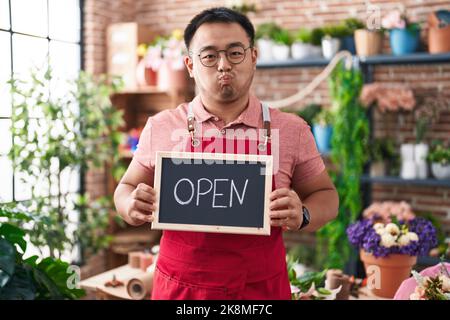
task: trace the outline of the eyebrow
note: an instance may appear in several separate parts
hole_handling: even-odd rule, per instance
[[[229,43],[225,48],[226,49],[237,46],[240,46],[245,47],[245,45],[243,43],[239,42],[231,42],[233,43]],[[215,46],[207,46],[200,48],[199,52],[206,50],[212,49],[216,50],[219,49]]]

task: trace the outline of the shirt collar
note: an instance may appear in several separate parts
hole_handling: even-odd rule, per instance
[[[233,123],[237,123],[241,122],[248,126],[257,128],[260,120],[262,117],[261,104],[259,100],[252,94],[250,94],[248,107],[243,111]],[[196,121],[199,122],[203,122],[215,117],[214,115],[210,113],[204,108],[203,104],[199,95],[197,95],[193,100],[193,109]]]

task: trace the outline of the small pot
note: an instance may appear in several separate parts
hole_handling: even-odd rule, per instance
[[[370,56],[379,54],[382,52],[382,48],[383,36],[381,32],[362,29],[357,29],[354,34],[355,41],[356,51],[359,56]]]
[[[273,41],[268,39],[261,39],[257,40],[257,45],[259,50],[258,53],[258,60],[263,61],[268,61],[273,60],[272,53]]]
[[[292,44],[291,49],[292,58],[295,59],[304,59],[316,55],[317,51],[316,47],[310,44],[308,44],[300,42],[296,42]]]
[[[394,29],[390,30],[390,43],[393,55],[403,55],[413,53],[417,51],[419,47],[420,41],[420,31],[418,30],[411,31],[405,28],[406,29]]]
[[[319,152],[323,154],[327,154],[329,153],[331,148],[332,126],[329,125],[325,126],[318,124],[314,124],[312,128],[313,133]]]
[[[289,59],[290,47],[286,45],[280,44],[275,43],[272,47],[272,57],[274,60],[281,61]]]
[[[326,37],[322,39],[322,52],[323,56],[327,59],[329,59],[333,58],[335,54],[339,51],[340,45],[340,39],[336,38],[334,38]]]
[[[400,174],[402,179],[416,179],[417,177],[416,163],[415,161],[405,160],[407,161],[402,161],[401,168],[401,172]]]
[[[353,35],[349,35],[351,36],[346,36],[341,38],[341,45],[340,50],[345,50],[349,51],[352,55],[356,55],[355,39]]]
[[[443,165],[439,163],[432,163],[431,166],[431,170],[433,174],[433,176],[437,179],[450,179],[450,164]]]
[[[385,176],[387,171],[386,167],[386,162],[384,161],[376,161],[371,164],[370,171],[370,176],[374,177],[378,177]]]

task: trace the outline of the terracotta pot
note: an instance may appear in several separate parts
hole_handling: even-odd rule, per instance
[[[430,13],[428,16],[428,24],[429,28],[428,35],[428,45],[430,53],[441,53],[450,52],[450,25],[444,26],[445,27],[439,26],[440,22],[438,18],[435,13]]]
[[[382,50],[382,43],[383,37],[381,33],[376,31],[372,31],[363,29],[360,29],[355,31],[354,35],[356,48],[356,51],[359,56],[368,56],[380,54]]]
[[[142,59],[138,64],[136,70],[136,78],[138,86],[156,86],[157,82],[157,73],[151,69],[152,68],[146,66],[146,62]]]
[[[167,62],[163,62],[158,72],[158,80],[157,85],[160,90],[165,91],[175,91],[185,89],[188,83],[188,74],[186,69],[184,68],[180,70],[176,70],[171,68]]]
[[[368,279],[368,286],[372,286],[372,282],[369,280],[370,278],[379,276],[379,281],[375,280],[374,288],[369,288],[375,296],[387,298],[393,298],[398,288],[404,280],[410,277],[412,267],[417,263],[417,256],[412,256],[400,254],[392,254],[383,258],[377,258],[363,250],[360,250],[360,257],[365,267]],[[377,275],[377,271],[373,272],[374,265],[380,271]],[[368,270],[369,266],[372,270]]]

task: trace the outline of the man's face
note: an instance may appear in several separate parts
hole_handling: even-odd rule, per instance
[[[244,29],[237,23],[205,23],[198,28],[191,42],[190,47],[191,57],[185,57],[185,63],[192,78],[193,76],[202,96],[221,103],[234,101],[248,93],[256,67],[257,54],[256,49],[251,48],[247,49],[250,45],[250,41]],[[216,65],[212,67],[208,67],[202,64],[201,60],[208,65],[211,55],[207,55],[215,50],[225,50],[230,49],[229,52],[233,54],[239,54],[239,52],[232,50],[236,47],[238,51],[244,49],[245,57],[242,62],[238,64],[234,64],[227,59],[224,51],[218,52],[218,60]],[[230,60],[237,59],[230,55]]]

